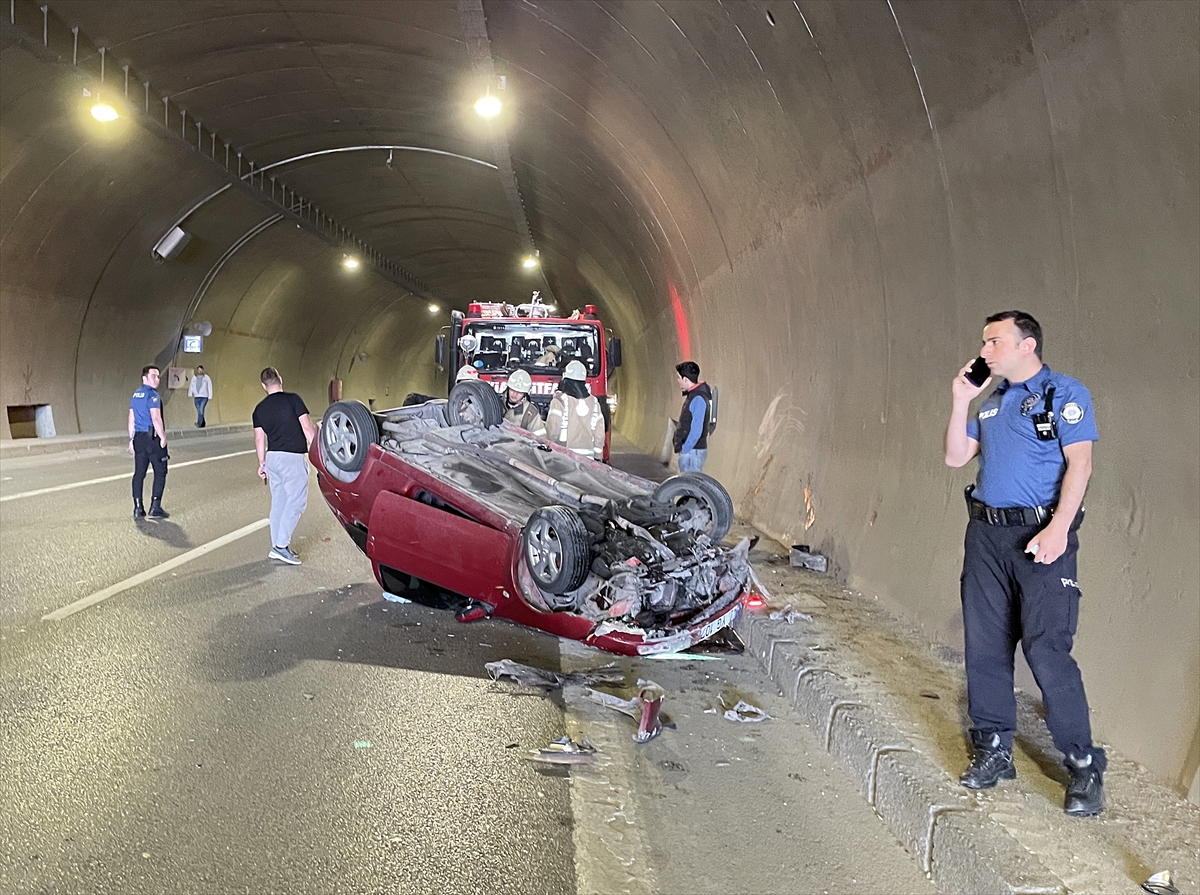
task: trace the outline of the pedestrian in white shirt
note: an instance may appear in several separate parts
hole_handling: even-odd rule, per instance
[[[212,379],[204,372],[204,367],[201,365],[196,368],[195,373],[189,385],[188,396],[193,397],[197,415],[197,421],[193,426],[197,428],[204,428],[206,424],[205,419],[205,413],[206,405],[212,397],[213,392]]]

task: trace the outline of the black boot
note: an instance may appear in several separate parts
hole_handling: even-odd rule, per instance
[[[170,514],[161,507],[160,498],[152,498],[150,509],[147,516],[152,519],[168,519]]]
[[[141,498],[134,498],[133,518],[136,520],[144,519],[146,516],[146,512],[144,508],[143,501]]]
[[[1104,790],[1101,770],[1094,763],[1093,756],[1089,755],[1085,760],[1070,755],[1065,763],[1071,775],[1071,781],[1066,791],[1064,806],[1065,813],[1077,817],[1091,817],[1101,813],[1104,805]]]
[[[988,740],[974,743],[974,754],[972,764],[960,778],[960,783],[967,788],[976,789],[991,789],[1001,780],[1015,780],[1016,772],[1011,750],[1001,745],[999,735],[993,734]]]

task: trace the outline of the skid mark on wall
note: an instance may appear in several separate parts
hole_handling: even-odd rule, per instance
[[[760,459],[769,452],[777,436],[791,433],[801,436],[805,430],[804,418],[806,415],[803,409],[789,402],[784,409],[780,409],[788,395],[782,391],[772,401],[768,407],[759,426],[755,448],[755,454]]]

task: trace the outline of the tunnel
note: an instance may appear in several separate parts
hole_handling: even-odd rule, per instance
[[[830,572],[952,651],[963,644],[957,588],[969,471],[946,469],[941,447],[955,373],[976,354],[985,316],[1014,307],[1033,313],[1046,329],[1046,362],[1091,388],[1100,432],[1081,542],[1083,602],[1076,647],[1099,736],[1195,801],[1200,799],[1200,123],[1200,4],[1181,2],[835,0],[410,0],[210,0],[138,2],[9,0],[0,11],[0,382],[3,439],[24,436],[39,409],[59,436],[120,431],[142,365],[208,370],[216,386],[209,422],[244,425],[260,395],[258,371],[272,364],[318,415],[335,393],[387,408],[411,392],[445,394],[433,347],[451,312],[478,301],[524,302],[536,290],[566,310],[591,304],[623,347],[614,430],[653,455],[680,403],[673,365],[691,358],[722,397],[707,469],[728,487],[740,516],[785,544],[804,543],[830,558]],[[169,425],[184,425],[190,412],[185,393],[163,389]],[[473,108],[482,95],[499,99],[500,114],[485,120]]]

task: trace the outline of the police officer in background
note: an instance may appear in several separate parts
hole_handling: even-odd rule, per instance
[[[167,472],[167,438],[162,415],[161,400],[157,390],[160,380],[160,368],[154,365],[148,365],[142,368],[142,385],[132,394],[128,416],[128,430],[130,438],[127,451],[135,456],[135,467],[132,480],[133,518],[165,519],[170,516],[161,506]],[[154,472],[151,506],[148,515],[143,504],[143,485],[148,466],[153,466]]]
[[[1016,776],[1011,750],[1016,721],[1014,654],[1018,639],[1043,696],[1046,724],[1071,776],[1063,808],[1071,816],[1093,816],[1103,811],[1106,752],[1092,743],[1089,710],[1080,671],[1071,653],[1080,599],[1076,561],[1084,495],[1092,469],[1092,445],[1098,438],[1090,393],[1080,381],[1052,370],[1042,362],[1042,330],[1036,319],[1023,311],[1006,311],[987,318],[980,353],[991,374],[978,386],[966,377],[972,365],[966,365],[952,382],[952,408],[945,438],[945,464],[958,469],[979,455],[978,481],[966,490],[969,513],[961,588],[973,761],[959,781],[968,788],[985,789]],[[996,378],[1001,382],[968,421],[968,405]]]

